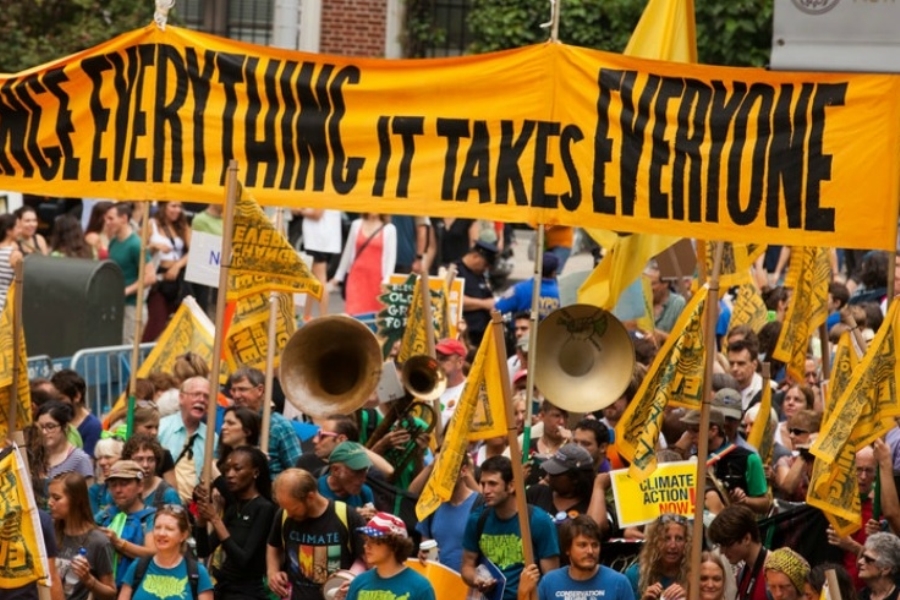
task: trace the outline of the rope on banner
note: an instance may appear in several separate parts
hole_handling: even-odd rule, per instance
[[[156,10],[154,16],[154,21],[160,29],[160,30],[165,31],[169,11],[175,6],[175,0],[155,0]]]

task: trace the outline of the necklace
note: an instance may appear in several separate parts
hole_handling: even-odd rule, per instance
[[[249,508],[252,503],[260,496],[257,494],[248,500],[242,505],[239,500],[236,504],[237,511],[236,509],[237,516],[239,521],[244,520],[250,517],[244,515],[244,511]]]

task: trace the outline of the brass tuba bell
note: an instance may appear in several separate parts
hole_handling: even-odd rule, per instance
[[[543,395],[555,405],[574,413],[587,413],[607,407],[620,397],[631,381],[635,360],[633,344],[623,324],[609,312],[592,305],[576,304],[561,308],[551,313],[539,324],[536,354],[535,383]]]
[[[333,414],[351,414],[366,403],[378,385],[382,368],[381,350],[373,332],[361,322],[346,315],[330,315],[314,319],[295,332],[287,343],[282,354],[280,373],[281,383],[286,397],[294,406],[307,415],[320,418]]]
[[[438,399],[447,388],[447,376],[436,359],[427,355],[417,355],[409,358],[403,365],[400,377],[402,385],[416,399],[428,402]]]

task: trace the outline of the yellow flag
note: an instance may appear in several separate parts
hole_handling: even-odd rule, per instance
[[[406,322],[398,355],[399,362],[403,363],[411,357],[427,353],[426,325],[423,312],[422,301],[422,293],[425,281],[420,277],[416,281],[406,316]],[[432,317],[435,322],[442,318],[443,312],[439,302],[436,307],[433,293],[430,298],[432,302]],[[441,327],[435,324],[434,331],[439,332]]]
[[[323,292],[323,286],[311,273],[296,251],[266,216],[256,201],[244,192],[235,207],[231,265],[228,271],[228,284],[227,301],[233,301],[244,295],[266,291],[279,291],[289,293],[305,293],[319,300]]]
[[[774,451],[775,434],[778,423],[771,419],[770,416],[772,406],[772,386],[765,383],[763,387],[759,410],[757,417],[750,430],[747,441],[747,443],[757,449],[758,453],[762,460],[763,464],[770,464]]]
[[[729,324],[729,329],[741,325],[748,325],[754,332],[759,332],[768,321],[768,310],[759,292],[753,283],[743,283],[737,287],[736,295]]]
[[[692,298],[682,312],[666,341],[661,348],[635,397],[626,409],[616,428],[616,436],[619,451],[631,464],[629,472],[633,478],[643,480],[656,469],[656,448],[666,405],[670,405],[696,409],[700,407],[706,361],[706,353],[702,322],[709,286],[703,286]]]
[[[172,317],[150,353],[138,369],[136,377],[143,378],[155,371],[171,372],[178,357],[188,352],[197,353],[208,365],[212,362],[215,326],[191,296],[185,298]],[[112,410],[117,410],[125,406],[126,398],[122,393]],[[228,369],[223,367],[221,377],[223,381],[228,378]]]
[[[0,439],[6,439],[8,426],[7,420],[13,382],[13,332],[15,295],[18,287],[13,282],[8,290],[6,303],[0,317]],[[23,429],[32,422],[32,410],[27,365],[27,353],[24,332],[20,332],[18,348],[18,360],[19,366],[17,386],[17,417],[14,431]]]
[[[49,571],[37,507],[29,481],[27,465],[16,446],[0,452],[0,529],[3,533],[0,539],[0,589],[9,589],[22,587],[49,577]]]
[[[420,495],[416,508],[417,517],[422,520],[436,510],[441,503],[449,500],[456,483],[462,461],[470,440],[488,438],[507,434],[507,429],[504,396],[500,381],[499,368],[506,368],[505,364],[501,365],[493,336],[490,331],[483,338],[456,408],[446,428],[442,451],[438,454],[433,471]]]
[[[859,363],[861,353],[853,339],[850,331],[842,334],[835,349],[824,403],[823,420],[827,421],[830,416],[837,401],[846,390],[855,369]]]
[[[589,235],[607,248],[607,254],[582,285],[578,293],[578,302],[591,304],[611,311],[624,290],[640,276],[649,260],[679,240],[680,236],[647,234],[619,235],[611,245],[602,242],[609,239],[609,233],[587,228]],[[650,0],[624,51],[625,55],[642,58],[688,63],[697,63],[695,16],[693,0]]]
[[[655,325],[653,305],[652,284],[649,277],[641,275],[641,288],[643,303],[644,315],[636,320],[637,325],[640,330],[653,333],[655,329]]]
[[[233,321],[227,331],[227,337],[224,343],[224,357],[230,373],[243,365],[265,371],[268,346],[268,329],[270,297],[269,291],[241,297],[238,301]],[[292,294],[278,293],[276,297],[276,323],[274,367],[278,368],[280,364],[281,354],[287,342],[296,329]]]
[[[880,329],[828,415],[811,450],[816,457],[806,502],[821,509],[840,536],[848,534],[861,528],[860,506],[855,467],[855,452],[895,426],[893,417],[900,415],[900,405],[897,401],[900,379],[897,364],[900,347],[900,303],[893,302]]]
[[[721,287],[729,287],[751,283],[751,269],[755,261],[766,249],[766,245],[723,242],[724,246],[722,262],[720,268],[720,277],[719,282]],[[713,269],[714,256],[709,244],[697,244],[698,262],[705,263],[707,273],[712,273]]]
[[[810,335],[827,319],[828,313],[827,301],[831,272],[828,249],[814,247],[793,247],[788,274],[784,287],[791,288],[792,292],[779,338],[772,357],[785,363],[788,375],[795,381],[803,381],[805,374],[805,362],[808,351]]]

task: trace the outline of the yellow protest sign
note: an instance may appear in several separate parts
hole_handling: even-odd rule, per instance
[[[13,362],[13,345],[14,299],[18,287],[14,282],[8,289],[6,302],[3,310],[0,314],[0,416],[0,439],[5,439],[8,433],[7,417],[9,413],[9,404],[11,400],[11,387],[14,383]],[[30,389],[27,365],[27,352],[24,332],[20,332],[18,348],[18,364],[19,368],[17,386],[17,416],[14,431],[20,431],[33,422]]]
[[[757,416],[750,429],[747,442],[756,449],[764,464],[771,464],[774,451],[777,422],[771,418],[772,400],[772,386],[764,383]]]
[[[626,469],[612,471],[610,475],[615,501],[618,522],[621,527],[631,527],[651,522],[664,514],[674,514],[693,519],[696,500],[696,480],[697,464],[694,460],[660,464],[652,475],[641,481],[632,478]]]
[[[729,329],[742,325],[747,325],[755,332],[759,332],[768,321],[768,310],[756,286],[752,283],[745,283],[738,286],[732,308],[731,318],[729,324]]]
[[[483,55],[408,61],[320,55],[246,44],[172,26],[149,25],[85,51],[0,80],[8,98],[0,131],[0,188],[51,195],[220,202],[228,160],[237,160],[245,188],[263,204],[440,217],[471,216],[491,220],[555,224],[752,243],[894,249],[900,180],[900,76],[876,74],[782,72],[654,61],[558,44],[544,44]],[[875,199],[860,211],[857,198]]]
[[[271,222],[257,203],[244,192],[235,207],[231,262],[228,272],[227,301],[234,301],[245,295],[267,291],[277,291],[289,293],[305,293],[319,299],[322,293],[322,284],[310,271],[297,252]]]
[[[665,407],[669,405],[696,408],[700,408],[706,354],[702,326],[702,318],[709,286],[703,286],[686,305],[666,341],[662,346],[634,398],[625,411],[616,428],[617,447],[621,455],[631,463],[630,470],[631,476],[641,481],[656,469],[656,446],[659,438]]]
[[[3,533],[0,537],[0,590],[7,590],[21,587],[48,577],[49,572],[45,549],[35,499],[31,489],[27,464],[20,454],[18,448],[9,448],[0,453],[0,519],[0,529]]]
[[[793,248],[785,286],[793,290],[791,294],[780,335],[772,355],[775,359],[785,363],[787,372],[794,381],[803,381],[805,374],[805,364],[810,336],[828,317],[828,287],[831,280],[831,270],[827,248],[805,247]]]
[[[436,600],[462,600],[468,597],[470,590],[458,572],[438,562],[428,561],[424,565],[417,559],[407,559],[406,564],[413,570],[419,573],[428,579],[434,590]]]
[[[234,317],[228,331],[224,346],[224,358],[230,373],[242,366],[253,367],[265,372],[268,346],[269,292],[263,292],[244,296],[238,301]],[[274,367],[278,368],[280,364],[281,354],[287,342],[296,329],[293,300],[291,294],[279,293],[276,297],[276,326]]]

